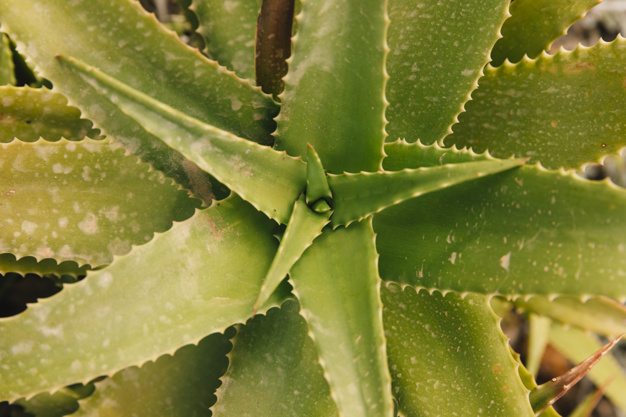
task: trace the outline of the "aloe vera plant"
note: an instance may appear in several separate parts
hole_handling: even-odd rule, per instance
[[[49,2],[4,0],[0,4],[3,43],[0,76],[5,84],[16,83],[11,58],[25,57],[43,88],[2,86],[0,95],[1,273],[14,273],[86,278],[0,322],[0,400],[15,402],[33,415],[94,415],[337,416],[451,415],[532,416],[550,402],[510,349],[489,301],[497,297],[539,315],[611,336],[623,332],[625,312],[610,299],[626,299],[626,191],[607,181],[591,182],[576,175],[576,170],[623,148],[626,89],[626,42],[622,39],[552,56],[540,52],[597,1],[451,0],[438,1],[300,0],[292,30],[293,5],[285,2],[193,0],[189,7],[207,44],[203,51],[192,49],[131,0]],[[535,9],[559,6],[558,18],[541,25]],[[613,320],[604,327],[595,317]],[[558,415],[549,407],[543,415]]]

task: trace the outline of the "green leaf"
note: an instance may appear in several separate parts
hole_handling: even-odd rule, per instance
[[[384,149],[386,157],[383,161],[383,169],[387,171],[400,171],[404,169],[412,169],[468,162],[491,160],[493,159],[487,153],[483,154],[476,154],[470,150],[464,149],[459,150],[455,147],[447,148],[443,148],[437,142],[430,145],[424,145],[419,141],[412,143],[408,143],[403,140],[396,140],[398,141],[386,143]]]
[[[70,104],[79,108],[85,116],[97,123],[106,135],[120,142],[128,149],[198,195],[203,195],[202,189],[207,187],[209,179],[153,136],[142,129],[107,100],[98,94],[80,77],[54,59],[55,55],[71,56],[89,63],[141,91],[193,117],[245,138],[265,143],[273,141],[270,135],[275,125],[273,118],[279,109],[273,100],[245,81],[241,80],[182,43],[175,34],[166,30],[134,0],[78,0],[70,2],[50,2],[42,3],[37,0],[7,0],[0,4],[0,21],[4,30],[15,40],[19,51],[36,63],[39,73],[53,82],[55,91],[61,92],[70,99]],[[25,19],[23,10],[38,10]]]
[[[506,338],[499,329],[497,318],[489,306],[487,298],[481,295],[432,292],[390,283],[383,286],[382,297],[384,306],[383,315],[388,343],[389,363],[393,378],[393,387],[401,416],[453,416],[487,415],[494,416],[534,416],[528,400],[528,392],[521,382],[517,370],[518,364],[511,358]]]
[[[603,335],[607,337],[614,338],[621,334],[626,332],[626,307],[621,303],[605,297],[585,297],[567,296],[549,297],[537,295],[516,298],[512,301],[519,309],[548,317],[558,322]]]
[[[35,258],[30,256],[17,259],[12,253],[4,253],[0,255],[0,274],[15,273],[22,275],[30,273],[41,275],[53,275],[57,276],[68,275],[75,276],[84,275],[88,269],[88,265],[80,266],[74,261],[66,261],[59,263],[54,259],[49,258],[39,261]]]
[[[517,294],[594,294],[620,298],[626,296],[626,241],[622,232],[626,227],[626,220],[622,215],[626,210],[626,191],[606,182],[591,182],[563,172],[549,172],[534,166],[523,166],[518,169],[466,183],[463,188],[451,187],[407,201],[377,214],[374,218],[381,278],[425,287],[484,293]]]
[[[403,201],[461,183],[508,170],[521,165],[526,161],[511,159],[509,160],[495,160],[479,161],[424,168],[408,169],[401,171],[336,175],[329,175],[328,180],[333,195],[334,211],[331,220],[332,226],[346,225],[353,221],[362,219],[371,214],[376,213],[390,206],[398,204]]]
[[[7,144],[0,144],[0,182],[3,188],[0,192],[0,215],[3,233],[0,239],[0,253],[10,253],[19,258],[31,256],[39,260],[51,257],[58,262],[73,261],[81,265],[88,264],[94,267],[110,263],[113,255],[124,255],[135,245],[144,243],[151,239],[154,232],[162,232],[170,228],[173,222],[188,219],[200,204],[199,200],[189,198],[186,191],[181,190],[159,172],[152,171],[147,164],[140,163],[136,157],[126,155],[119,145],[87,139],[79,142],[66,141],[25,143],[16,140]]]
[[[607,344],[564,374],[552,379],[536,388],[530,393],[529,398],[533,408],[538,415],[540,413],[560,398],[585,376],[602,358],[608,351],[614,347],[621,338],[621,336]]]
[[[296,202],[290,219],[285,232],[280,242],[278,250],[266,275],[260,292],[257,300],[254,306],[253,315],[259,306],[264,305],[274,291],[303,253],[312,243],[315,238],[321,234],[324,227],[328,223],[331,212],[321,213],[317,213],[307,206],[303,195]]]
[[[338,415],[336,407],[330,395],[328,384],[324,378],[322,369],[318,362],[317,352],[314,343],[307,335],[308,330],[306,322],[298,313],[298,304],[291,301],[284,303],[281,309],[270,309],[265,316],[258,315],[248,321],[245,326],[239,326],[233,349],[229,356],[230,365],[217,394],[218,400],[213,410],[215,417],[231,416],[236,417],[276,417],[287,416],[310,417],[334,417]]]
[[[289,61],[289,72],[285,79],[285,91],[281,94],[282,108],[277,121],[278,125],[277,146],[291,155],[306,156],[307,144],[311,144],[317,151],[325,168],[332,173],[371,171],[379,171],[384,137],[384,87],[386,79],[384,60],[386,55],[385,35],[387,20],[384,2],[374,0],[348,1],[323,0],[319,1],[302,1],[302,11],[297,17],[298,32],[293,42],[293,54]]]
[[[321,363],[331,388],[331,393],[341,416],[392,416],[393,408],[391,393],[391,381],[388,370],[382,322],[382,308],[379,289],[380,284],[376,264],[377,255],[375,249],[371,219],[334,230],[326,229],[307,250],[291,270],[291,279],[294,285],[294,291],[301,304],[301,314],[306,319],[319,353]]]
[[[81,118],[80,110],[67,105],[67,99],[60,94],[44,88],[35,89],[27,87],[1,86],[0,91],[0,139],[0,143],[9,143],[15,138],[25,142],[33,142],[43,138],[47,141],[57,141],[62,138],[69,140],[80,140],[86,137],[94,139],[99,139],[99,131],[92,128],[92,122]]]
[[[307,177],[306,200],[306,204],[313,204],[318,200],[323,199],[327,201],[327,203],[332,201],[332,194],[329,187],[325,170],[317,153],[312,146],[308,145],[307,152]]]
[[[517,0],[511,3],[510,10],[511,16],[504,24],[501,30],[503,37],[497,41],[491,54],[493,60],[490,65],[499,66],[507,59],[511,62],[519,62],[525,55],[530,58],[536,58],[542,51],[547,50],[552,42],[565,33],[572,23],[583,17],[586,12],[603,0]]]
[[[529,332],[527,353],[526,368],[531,375],[536,376],[538,373],[547,344],[548,344],[551,321],[548,317],[539,316],[536,314],[529,314]]]
[[[202,35],[206,42],[207,52],[209,56],[241,77],[251,80],[255,80],[255,39],[257,19],[261,9],[262,0],[230,0],[226,2],[222,0],[193,0],[190,9],[196,14],[200,26],[195,30]]]
[[[601,349],[603,345],[596,337],[581,330],[572,328],[566,329],[562,326],[553,324],[550,334],[550,344],[567,357],[571,362],[576,363],[581,362],[594,353]],[[626,392],[626,376],[620,363],[611,355],[608,355],[587,374],[596,386],[604,386],[609,380],[613,380],[606,388],[606,395],[611,401],[616,406],[623,412],[626,412],[626,398],[623,393]]]
[[[125,113],[141,124],[143,128],[157,136],[169,146],[211,174],[271,218],[283,223],[287,223],[294,203],[305,186],[306,165],[299,159],[292,158],[284,153],[235,136],[227,132],[206,124],[166,105],[126,85],[93,67],[72,58],[59,57],[65,64],[74,68],[102,94],[106,96]]]
[[[134,416],[169,417],[183,417],[206,416],[209,408],[215,401],[214,392],[220,384],[219,377],[223,375],[228,365],[226,356],[232,345],[223,334],[213,334],[200,341],[198,345],[184,346],[173,354],[160,357],[154,362],[149,362],[139,367],[132,367],[122,370],[112,377],[97,383],[95,393],[81,402],[79,411],[71,416],[77,417]]]
[[[626,100],[626,71],[624,64],[626,57],[626,40],[619,38],[610,44],[602,42],[590,48],[580,47],[571,52],[561,51],[555,56],[542,55],[534,61],[524,60],[516,65],[506,64],[498,68],[488,67],[477,91],[472,94],[473,100],[466,105],[466,112],[459,117],[459,124],[454,126],[454,134],[446,138],[445,145],[468,146],[478,153],[487,149],[494,157],[528,157],[548,168],[578,168],[585,163],[599,160],[602,156],[616,152],[626,145],[625,134],[626,108],[622,105]]]
[[[8,84],[13,85],[16,83],[15,72],[13,61],[13,54],[11,50],[8,36],[5,34],[0,32],[0,85]]]
[[[84,280],[69,286],[57,295],[31,306],[22,314],[0,321],[0,334],[11,336],[0,338],[0,355],[3,359],[0,369],[0,399],[10,400],[42,391],[50,391],[76,381],[88,381],[100,375],[109,375],[131,365],[138,365],[190,343],[195,343],[207,334],[221,332],[233,323],[244,322],[249,316],[277,246],[273,234],[276,224],[236,197],[231,197],[158,235],[145,245],[134,248],[128,255],[118,258],[108,267],[88,274]],[[260,310],[261,312],[284,301],[286,295],[282,288]]]
[[[386,113],[389,124],[387,130],[391,142],[401,138],[413,143],[418,139],[427,145],[442,139],[448,132],[474,89],[484,67],[490,59],[489,54],[495,42],[500,36],[500,29],[508,14],[509,0],[474,0],[461,3],[455,0],[429,1],[389,0],[389,17],[391,21],[387,39],[390,49],[387,66],[389,80],[386,95],[390,103]]]
[[[53,394],[47,392],[39,394],[28,400],[22,399],[14,402],[24,408],[25,411],[31,415],[38,417],[62,417],[73,413],[78,410],[79,405],[77,400],[88,396],[92,394],[94,390],[93,384],[81,385],[83,384],[77,384],[73,386],[63,388]]]

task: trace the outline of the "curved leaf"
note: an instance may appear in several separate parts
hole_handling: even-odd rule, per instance
[[[511,358],[506,338],[499,329],[498,320],[492,311],[485,296],[470,294],[459,295],[451,292],[445,294],[407,287],[403,288],[393,283],[388,283],[382,288],[383,314],[388,345],[390,367],[393,377],[393,387],[399,410],[405,416],[453,416],[487,415],[494,416],[534,416],[528,398],[528,392],[522,383],[517,371],[517,363]]]
[[[96,390],[91,396],[79,402],[80,408],[72,417],[112,417],[116,416],[185,417],[198,417],[208,415],[208,408],[215,403],[214,391],[220,384],[219,378],[225,371],[228,365],[226,355],[232,346],[223,334],[213,334],[200,341],[198,345],[184,346],[173,354],[160,357],[154,362],[148,362],[141,366],[124,369],[113,376],[95,384]]]
[[[8,37],[4,33],[0,33],[0,85],[8,84],[13,85],[16,83],[15,70],[12,58],[12,53]]]
[[[206,42],[207,52],[209,56],[241,77],[251,80],[255,80],[255,39],[257,19],[261,9],[262,0],[230,0],[226,2],[222,0],[193,0],[189,8],[196,14],[200,26],[195,30],[202,35]]]
[[[315,238],[321,234],[324,227],[329,222],[330,212],[322,213],[317,213],[306,205],[305,201],[305,197],[301,196],[296,202],[290,219],[285,232],[281,239],[278,250],[265,277],[257,300],[254,306],[253,315],[258,307],[264,304],[281,282],[287,275],[292,267],[298,260],[306,249],[310,246]]]
[[[180,154],[172,151],[126,116],[107,100],[99,95],[84,81],[54,59],[55,55],[71,56],[92,64],[139,90],[191,116],[245,138],[269,144],[275,124],[272,119],[278,111],[277,105],[260,91],[202,56],[199,52],[183,44],[175,34],[166,30],[151,16],[142,10],[138,2],[127,0],[77,0],[70,2],[40,2],[36,0],[8,0],[0,3],[0,21],[4,30],[15,40],[19,51],[36,63],[38,71],[52,82],[55,90],[62,93],[107,135],[120,142],[128,149],[198,195],[202,195],[202,190],[197,188],[196,183],[206,186],[208,175],[200,181],[193,178],[202,174],[188,168]],[[24,18],[23,10],[38,11]]]
[[[57,141],[62,138],[69,140],[80,140],[86,137],[94,139],[99,139],[99,130],[92,128],[92,122],[81,118],[80,110],[67,105],[67,99],[60,94],[44,88],[38,88],[3,86],[0,91],[0,143],[9,143],[15,138],[25,142],[34,142],[41,138],[50,141]]]
[[[513,302],[518,309],[545,316],[558,322],[613,338],[626,332],[626,307],[621,303],[605,297],[589,297],[584,300],[575,296],[567,296],[549,297],[538,295],[515,298]]]
[[[334,230],[326,229],[304,253],[300,259],[293,267],[290,274],[294,289],[302,308],[301,313],[306,319],[319,353],[321,363],[330,386],[332,395],[341,416],[355,416],[390,417],[393,412],[390,381],[383,333],[379,287],[380,283],[376,266],[376,254],[371,219]]]
[[[603,42],[590,48],[580,47],[571,52],[562,51],[553,56],[544,54],[535,60],[525,60],[516,65],[506,64],[498,68],[488,67],[485,76],[481,78],[479,89],[472,94],[473,100],[467,104],[466,113],[459,116],[459,123],[453,127],[454,134],[446,138],[445,145],[468,146],[478,153],[487,149],[495,157],[528,157],[548,168],[578,168],[586,162],[598,161],[602,156],[616,152],[626,145],[625,135],[626,107],[622,106],[626,99],[626,70],[624,64],[626,57],[626,39],[619,38],[609,44]]]
[[[293,54],[289,61],[289,72],[285,79],[285,91],[281,94],[282,108],[277,121],[278,125],[276,141],[278,148],[286,150],[288,154],[306,157],[308,144],[312,145],[318,153],[325,168],[331,173],[370,171],[379,171],[384,137],[384,87],[386,79],[384,64],[386,52],[385,35],[387,24],[385,2],[374,0],[349,1],[323,0],[319,1],[302,1],[302,11],[297,17],[298,32],[293,42]]]
[[[581,330],[572,328],[566,329],[562,326],[553,323],[550,334],[550,344],[569,359],[573,363],[581,362],[594,353],[601,349],[603,345],[596,336],[591,335]],[[626,412],[626,398],[623,394],[626,390],[626,376],[622,367],[618,361],[612,355],[608,355],[587,374],[596,386],[602,386],[612,380],[612,381],[606,388],[605,394],[611,401],[616,406],[623,412]]]
[[[280,309],[270,309],[265,316],[258,315],[248,321],[245,326],[239,326],[233,349],[229,356],[230,366],[217,393],[218,399],[213,411],[215,417],[231,416],[240,417],[338,417],[337,409],[330,395],[328,384],[324,378],[313,341],[307,335],[308,329],[305,321],[298,313],[298,304],[288,300]]]
[[[508,170],[523,164],[525,160],[496,160],[478,161],[432,167],[419,168],[412,170],[408,169],[392,172],[384,171],[373,173],[330,175],[328,181],[333,194],[334,211],[330,221],[334,227],[348,224],[353,221],[362,219],[369,215],[380,211],[387,207],[398,204],[403,201],[474,179]]]
[[[603,0],[517,0],[511,3],[510,9],[511,17],[506,20],[501,30],[503,37],[497,41],[491,54],[492,58],[491,66],[500,66],[506,58],[509,62],[519,62],[525,55],[531,58],[536,57],[549,48],[550,43],[565,33],[572,23],[584,16],[587,11]]]
[[[124,255],[135,245],[147,242],[155,232],[162,232],[171,227],[173,221],[181,221],[190,217],[200,204],[199,200],[189,198],[186,191],[181,190],[159,172],[152,171],[147,164],[140,163],[136,157],[125,155],[124,150],[108,141],[95,141],[87,139],[79,142],[66,141],[25,143],[18,141],[0,145],[0,209],[3,234],[0,238],[0,253],[10,253],[19,258],[31,256],[39,260],[53,257],[57,262],[74,261],[80,265],[89,264],[94,267],[110,263],[113,255]]]
[[[419,141],[413,143],[409,143],[403,140],[396,140],[398,141],[386,143],[384,149],[386,157],[383,160],[383,169],[387,171],[400,171],[404,169],[411,169],[477,161],[483,161],[492,159],[487,153],[483,154],[476,154],[470,150],[464,149],[459,150],[455,147],[447,148],[441,147],[437,142],[430,145],[424,145]]]
[[[606,182],[592,182],[561,172],[549,172],[534,166],[523,166],[518,169],[466,183],[464,188],[452,187],[428,194],[387,209],[374,217],[374,227],[378,235],[377,246],[380,256],[381,278],[432,288],[504,294],[594,294],[620,298],[626,297],[626,235],[626,220],[622,214],[626,209],[626,191]]]
[[[456,120],[470,94],[476,87],[476,83],[489,59],[490,50],[500,35],[500,29],[508,14],[509,0],[468,0],[461,2],[454,0],[437,1],[389,0],[389,17],[391,21],[387,40],[391,50],[388,57],[387,70],[390,77],[386,92],[390,104],[385,116],[389,121],[388,131],[390,142],[401,138],[413,143],[419,139],[426,145],[438,141],[450,132],[450,127]]]
[[[577,383],[600,361],[605,354],[615,346],[622,336],[618,337],[601,348],[567,372],[537,387],[531,391],[529,398],[531,402],[533,409],[538,414],[555,402]]]
[[[278,152],[269,147],[245,140],[193,118],[166,105],[124,84],[93,67],[72,58],[57,57],[67,65],[73,67],[101,93],[105,95],[125,113],[141,124],[143,128],[159,137],[165,143],[214,176],[271,218],[283,223],[288,223],[294,203],[304,189],[306,182],[306,166],[300,159],[290,157],[283,152]]]
[[[108,267],[88,274],[84,280],[67,287],[57,295],[33,305],[20,315],[0,320],[0,333],[9,337],[0,338],[0,399],[13,399],[45,390],[50,391],[71,383],[90,380],[100,375],[113,373],[128,366],[140,364],[199,340],[207,334],[222,331],[233,323],[244,322],[249,316],[266,272],[276,249],[276,242],[272,235],[276,224],[237,197],[231,197],[181,223],[142,246],[134,248],[128,255],[118,258]],[[279,290],[259,311],[263,311],[285,300],[285,290]]]

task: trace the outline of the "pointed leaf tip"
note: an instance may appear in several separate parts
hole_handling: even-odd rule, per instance
[[[285,232],[280,242],[280,246],[264,279],[263,285],[253,308],[253,317],[256,313],[257,309],[265,303],[304,252],[312,243],[315,238],[321,234],[323,228],[328,224],[331,212],[327,210],[326,212],[317,212],[309,207],[305,202],[305,198],[302,194],[294,205],[290,219]]]
[[[307,144],[307,178],[306,203],[311,205],[322,199],[330,201],[332,198],[332,194],[329,187],[324,167],[319,156],[311,144]]]
[[[539,386],[532,391],[529,398],[534,411],[538,415],[562,396],[578,382],[599,362],[601,358],[618,343],[624,335],[623,333],[566,373],[550,381]]]

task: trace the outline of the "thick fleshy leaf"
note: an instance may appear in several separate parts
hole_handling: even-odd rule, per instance
[[[353,221],[362,219],[369,215],[380,211],[387,207],[398,204],[403,201],[461,183],[508,170],[523,164],[524,160],[508,159],[510,160],[492,160],[463,163],[390,172],[384,171],[373,173],[364,172],[359,174],[329,175],[328,180],[333,196],[334,210],[330,223],[335,227],[348,224]]]
[[[278,152],[269,147],[237,137],[227,132],[206,124],[172,108],[130,87],[94,68],[72,58],[59,57],[65,64],[74,68],[100,92],[105,95],[125,113],[141,124],[143,128],[157,136],[165,143],[211,174],[268,216],[282,223],[287,223],[296,200],[306,185],[306,165],[299,159],[290,157],[283,152]]]
[[[470,147],[479,153],[487,149],[495,157],[528,157],[548,168],[557,169],[561,167],[577,169],[584,163],[599,160],[602,156],[616,152],[626,145],[625,135],[626,107],[622,105],[626,100],[626,66],[626,40],[619,38],[609,44],[602,42],[590,48],[580,47],[571,52],[561,50],[555,57],[544,54],[535,60],[524,60],[517,65],[506,64],[498,68],[488,67],[477,91],[472,94],[473,100],[466,105],[466,113],[459,116],[459,123],[453,127],[454,134],[446,138],[445,144]]]
[[[491,65],[500,66],[506,58],[511,62],[519,62],[526,55],[531,58],[536,57],[549,48],[551,42],[565,33],[572,23],[583,17],[586,12],[602,0],[517,0],[511,3],[510,10],[511,16],[504,24],[501,30],[503,37],[497,41],[491,53],[492,60]]]
[[[0,218],[3,234],[0,238],[0,253],[10,253],[19,258],[31,256],[37,259],[52,258],[59,262],[74,261],[81,265],[89,264],[93,267],[110,263],[113,255],[124,255],[135,245],[144,243],[152,238],[154,232],[162,232],[170,228],[173,222],[188,219],[200,204],[199,200],[189,198],[188,194],[158,172],[152,171],[149,165],[139,162],[135,156],[126,155],[119,145],[87,139],[79,142],[65,141],[24,143],[16,140],[7,144],[0,144],[0,182],[3,188],[0,192]]]
[[[327,204],[331,202],[332,196],[328,183],[328,179],[326,175],[325,170],[318,155],[312,146],[308,145],[307,152],[307,176],[306,199],[306,204],[313,204],[321,199],[325,200]]]
[[[479,415],[502,416],[534,416],[528,398],[528,392],[519,377],[516,362],[511,358],[506,338],[500,330],[497,318],[489,306],[486,296],[471,294],[460,295],[450,292],[444,295],[437,291],[431,292],[390,283],[383,286],[382,293],[385,334],[388,340],[389,363],[393,377],[393,388],[401,415],[408,416],[432,415],[437,416],[474,416]]]
[[[95,384],[97,389],[89,398],[80,401],[80,410],[71,416],[79,417],[149,416],[154,417],[197,417],[209,415],[209,407],[215,403],[214,392],[220,384],[219,378],[226,370],[228,363],[226,355],[232,346],[226,337],[220,333],[211,335],[200,341],[198,345],[184,346],[173,354],[160,357],[154,362],[147,362],[139,368],[133,367],[125,369],[113,376]]]
[[[54,59],[55,55],[73,56],[95,66],[139,90],[189,115],[245,138],[265,143],[272,142],[270,134],[275,125],[272,119],[278,110],[273,100],[247,82],[241,80],[182,43],[175,34],[167,31],[154,18],[143,11],[138,2],[126,0],[78,0],[70,2],[40,2],[36,0],[7,0],[0,3],[0,21],[4,30],[15,40],[19,51],[35,62],[40,73],[52,81],[55,89],[68,97],[71,104],[79,108],[85,116],[97,123],[105,134],[123,143],[125,147],[197,194],[202,195],[201,187],[205,187],[209,177],[195,170],[177,153],[165,146],[152,135],[146,132],[95,91],[81,78]],[[37,10],[26,19],[23,10]]]
[[[35,417],[62,417],[73,413],[79,409],[78,400],[92,394],[95,388],[92,384],[83,385],[77,384],[73,386],[63,388],[53,394],[46,392],[39,394],[28,400],[22,399],[14,402],[24,409],[24,411]]]
[[[290,274],[294,289],[302,307],[301,313],[306,319],[319,353],[321,363],[330,386],[332,395],[342,416],[388,416],[393,414],[390,377],[388,368],[382,322],[382,308],[379,289],[380,283],[377,270],[377,257],[370,219],[333,230],[326,229],[293,267]]]
[[[389,104],[386,114],[389,124],[387,128],[390,140],[404,139],[410,142],[421,141],[428,144],[438,141],[450,132],[450,128],[474,89],[485,65],[490,59],[490,51],[500,35],[500,29],[508,14],[509,0],[469,0],[461,2],[457,0],[431,1],[389,0],[389,17],[391,21],[387,39],[391,50],[388,57],[387,68],[390,77],[386,93]]]
[[[84,275],[89,268],[88,265],[79,266],[77,262],[71,261],[58,262],[54,259],[48,258],[38,261],[35,257],[30,256],[17,259],[16,256],[10,253],[0,254],[0,274],[13,273],[17,273],[23,275],[30,273],[41,275],[54,275],[56,276],[69,275],[73,276]]]
[[[548,343],[551,324],[550,318],[537,315],[538,314],[529,314],[529,331],[527,352],[526,367],[528,371],[531,375],[536,376],[539,370],[546,347]],[[546,299],[545,302],[549,303]]]
[[[538,414],[559,399],[586,375],[602,358],[607,353],[615,346],[622,336],[620,336],[604,346],[564,374],[550,380],[531,391],[529,398],[531,402],[533,409]]]
[[[554,324],[550,333],[550,344],[566,356],[571,362],[576,363],[581,362],[598,350],[602,348],[603,344],[595,337],[581,330],[572,328],[566,329],[560,325]],[[623,368],[617,360],[609,354],[602,359],[587,375],[593,381],[596,386],[604,386],[608,381],[612,381],[606,388],[605,394],[611,401],[616,406],[623,412],[626,412],[626,396],[623,395],[626,390],[626,377]]]
[[[95,139],[99,137],[98,129],[93,129],[92,122],[81,118],[80,110],[67,105],[67,99],[62,95],[44,88],[35,89],[27,87],[2,86],[0,92],[0,143],[9,143],[15,138],[25,142],[34,142],[41,138],[50,141],[57,141],[62,138],[69,140],[78,140],[88,137]]]
[[[549,297],[538,295],[520,297],[512,300],[516,307],[529,312],[546,316],[555,321],[613,338],[626,332],[626,307],[617,301],[604,297],[585,297],[584,301],[580,297],[572,296]]]
[[[15,70],[12,58],[12,52],[10,47],[9,40],[6,34],[0,33],[0,85],[7,85],[5,84],[13,85],[16,83]]]
[[[318,153],[325,168],[332,173],[371,171],[378,171],[383,154],[385,101],[384,88],[386,77],[384,60],[386,53],[385,34],[387,26],[385,2],[374,0],[349,1],[345,0],[324,0],[320,1],[302,1],[302,9],[297,17],[298,31],[293,41],[293,54],[289,61],[289,72],[285,79],[285,90],[281,96],[282,107],[278,122],[277,146],[292,155],[306,156],[307,144],[311,144]]]
[[[218,399],[213,411],[216,417],[337,417],[338,413],[330,394],[328,384],[324,378],[313,341],[307,335],[308,329],[305,321],[298,313],[298,304],[289,300],[279,309],[270,309],[265,316],[258,315],[248,321],[245,326],[239,326],[233,349],[229,356],[230,362],[228,371],[222,380],[223,384],[217,393]]]
[[[9,336],[0,338],[0,355],[3,359],[0,369],[0,399],[12,399],[58,388],[71,383],[90,380],[100,375],[113,373],[130,365],[138,365],[190,343],[195,343],[207,334],[222,331],[233,323],[244,322],[249,316],[266,272],[277,247],[272,234],[276,224],[237,197],[230,197],[156,237],[147,244],[135,248],[127,255],[116,259],[109,267],[88,274],[84,280],[67,287],[60,293],[31,306],[22,314],[0,321],[0,333]],[[281,289],[261,308],[261,312],[285,300],[285,292]]]
[[[206,41],[207,53],[210,57],[237,74],[239,77],[255,80],[255,39],[257,19],[261,9],[262,0],[231,0],[227,1],[219,0],[193,0],[190,6],[191,10],[195,12],[199,22],[199,27],[195,30],[202,35]]]
[[[494,159],[487,154],[476,154],[470,150],[464,149],[459,150],[455,147],[445,148],[436,143],[429,145],[424,145],[420,142],[409,143],[403,140],[396,140],[398,141],[386,143],[384,149],[386,156],[383,162],[383,169],[387,171],[400,171],[404,169],[412,169],[437,166],[467,162],[481,161]]]
[[[273,260],[270,268],[265,278],[257,300],[255,304],[253,314],[259,306],[263,305],[286,276],[292,267],[305,251],[312,243],[315,238],[321,234],[324,227],[329,222],[330,212],[322,213],[317,213],[307,206],[303,195],[295,203],[291,218],[288,224],[285,232],[281,239],[278,250]]]
[[[626,220],[622,214],[626,211],[626,191],[606,182],[591,182],[566,173],[546,171],[535,166],[523,166],[518,169],[466,183],[464,188],[452,187],[405,202],[377,214],[374,219],[382,278],[432,288],[504,294],[595,294],[619,298],[626,297],[626,234]]]

